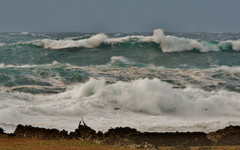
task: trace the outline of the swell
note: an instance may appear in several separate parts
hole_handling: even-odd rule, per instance
[[[135,35],[120,37],[109,37],[105,34],[102,33],[91,36],[87,36],[84,38],[72,38],[56,40],[54,39],[42,39],[30,41],[14,43],[15,44],[8,44],[11,46],[26,46],[41,47],[45,49],[50,49],[54,50],[67,49],[83,48],[92,49],[96,48],[101,49],[113,49],[136,48],[152,48],[161,50],[163,52],[171,52],[194,51],[204,52],[217,51],[240,51],[240,40],[236,40],[214,41],[201,41],[199,40],[180,37],[173,36],[164,34],[162,29],[155,29],[152,36]],[[8,45],[2,43],[0,46],[3,47]]]

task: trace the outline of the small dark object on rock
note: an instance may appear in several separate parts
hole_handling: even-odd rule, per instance
[[[82,117],[82,119],[83,125],[86,126],[87,126],[83,119]]]

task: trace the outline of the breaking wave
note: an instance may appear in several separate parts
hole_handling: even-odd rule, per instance
[[[59,50],[59,49],[82,48],[90,48],[88,49],[97,48],[103,48],[107,47],[114,48],[112,47],[123,48],[129,47],[134,48],[141,48],[143,47],[160,49],[163,52],[174,52],[189,51],[196,50],[200,52],[219,51],[240,51],[240,40],[233,40],[219,41],[221,42],[215,41],[202,41],[194,39],[185,38],[168,35],[165,35],[162,29],[157,29],[153,31],[153,36],[134,35],[128,36],[111,38],[106,35],[102,33],[91,36],[86,36],[83,38],[70,38],[58,40],[52,39],[42,39],[30,41],[23,42],[19,42],[14,44],[9,45],[31,45],[41,47],[45,49]],[[6,44],[0,43],[0,47],[5,46]]]
[[[27,43],[32,43],[34,45],[38,46],[42,46],[47,49],[47,48],[52,49],[62,49],[78,47],[93,48],[98,46],[108,37],[104,34],[98,34],[86,39],[82,39],[77,41],[71,40],[56,40],[46,39],[33,41]]]
[[[124,82],[120,81],[113,84],[106,84],[105,80],[91,78],[90,80],[85,83],[69,86],[65,92],[51,95],[35,95],[23,93],[10,93],[1,91],[0,116],[0,122],[16,125],[20,123],[39,126],[63,128],[73,130],[78,121],[82,117],[88,121],[90,125],[97,129],[104,130],[113,126],[125,125],[149,131],[157,131],[161,130],[168,131],[184,130],[185,131],[194,130],[207,131],[228,125],[229,124],[234,124],[233,120],[238,120],[240,108],[239,93],[231,92],[222,90],[209,92],[194,88],[189,87],[184,89],[174,89],[172,85],[157,79],[140,79],[129,82]]]
[[[93,105],[99,107],[103,107],[103,105],[109,106],[110,105],[124,109],[130,110],[136,112],[145,113],[155,115],[165,115],[188,116],[233,116],[239,116],[240,106],[239,93],[224,91],[207,92],[202,90],[189,87],[184,89],[174,89],[171,84],[165,83],[160,80],[155,78],[156,79],[140,79],[129,82],[124,82],[120,81],[116,83],[106,85],[104,80],[91,79],[87,82],[83,84],[77,85],[71,89],[54,97],[56,98],[67,99],[89,99],[93,99]]]
[[[46,49],[50,49],[57,50],[61,49],[78,48],[101,48],[114,46],[118,47],[123,48],[127,45],[128,46],[133,46],[130,48],[137,48],[145,46],[157,48],[162,50],[162,52],[174,52],[189,51],[196,50],[201,52],[218,51],[240,51],[240,40],[232,41],[234,40],[219,41],[221,42],[213,41],[200,41],[195,39],[191,39],[173,36],[169,35],[165,35],[162,29],[155,29],[152,36],[135,35],[113,38],[108,37],[107,35],[102,33],[98,34],[82,39],[71,39],[71,38],[59,40],[51,39],[43,39],[31,41],[15,43],[22,45],[28,45],[28,44],[42,47]]]

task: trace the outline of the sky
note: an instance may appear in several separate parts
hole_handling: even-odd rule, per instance
[[[149,32],[155,29],[160,28],[170,32],[235,32],[240,33],[240,0],[0,0],[0,32],[72,32]]]

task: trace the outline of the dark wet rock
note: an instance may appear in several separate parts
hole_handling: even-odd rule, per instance
[[[207,134],[203,132],[180,132],[152,133],[148,132],[142,133],[133,128],[127,127],[121,127],[113,128],[109,129],[106,133],[97,132],[86,125],[84,121],[81,122],[80,121],[78,128],[73,132],[71,132],[68,136],[68,132],[64,130],[60,131],[56,129],[48,129],[29,126],[18,125],[14,133],[18,137],[23,137],[45,139],[70,139],[72,138],[91,141],[98,144],[106,144],[120,146],[126,148],[156,149],[161,146],[174,146],[173,150],[174,149],[183,150],[188,150],[188,146],[201,146],[224,145],[240,145],[240,126],[230,126],[220,130],[213,132]],[[3,129],[0,128],[0,134],[3,134]]]
[[[110,129],[104,134],[106,137],[117,136],[125,137],[131,135],[139,134],[140,132],[133,128],[127,127],[119,127],[115,128],[112,128]]]
[[[4,134],[4,130],[0,127],[0,134]]]
[[[140,133],[140,132],[135,129],[128,127],[119,127],[115,128],[112,128],[107,131],[104,135],[104,144],[115,145],[116,145],[127,148],[133,148],[142,147],[132,141],[129,137],[132,135],[134,135]]]
[[[215,132],[211,132],[208,134],[208,138],[214,142],[215,144],[220,145],[240,145],[240,127],[238,126],[229,126],[223,129],[221,129]]]
[[[136,144],[130,139],[128,137],[133,134],[140,133],[140,132],[135,129],[134,129],[127,127],[116,127],[118,128],[113,128],[109,129],[106,133],[103,134],[101,142],[102,144],[115,145],[126,148],[140,148],[141,146]],[[98,143],[100,142],[98,141],[97,141]]]
[[[18,137],[24,137],[40,139],[68,139],[69,137],[67,133],[67,131],[63,130],[64,131],[60,131],[56,129],[48,129],[36,127],[28,126],[18,125],[15,131],[14,130],[14,134]]]
[[[95,138],[96,136],[100,136],[99,137],[103,134],[100,132],[99,131],[97,135],[96,132],[96,131],[89,127],[84,123],[84,122],[83,120],[83,125],[81,124],[81,120],[78,127],[75,131],[76,132],[71,132],[69,135],[70,138],[75,138],[79,139],[77,138],[85,139],[89,140]]]

